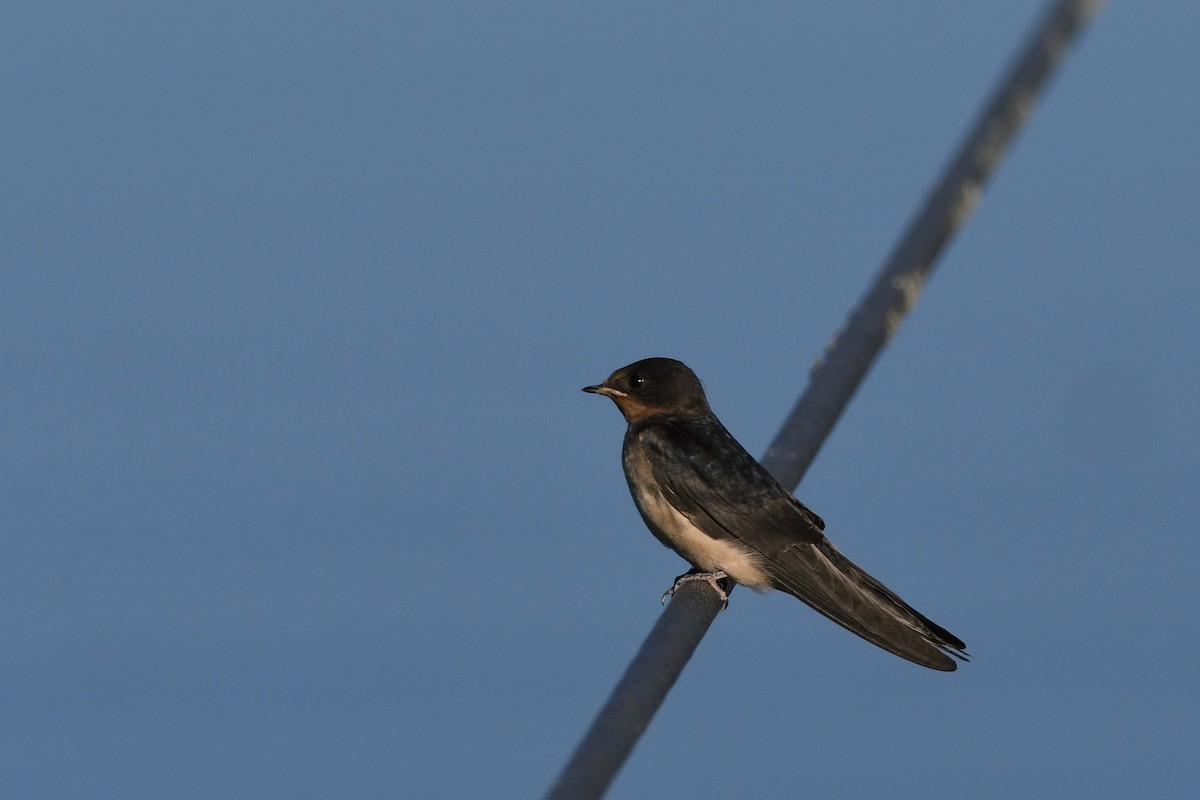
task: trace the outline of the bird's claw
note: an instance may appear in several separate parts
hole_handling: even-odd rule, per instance
[[[696,581],[703,581],[708,583],[718,594],[722,602],[721,611],[728,607],[728,593],[720,584],[721,580],[728,579],[728,575],[723,571],[705,572],[694,569],[677,577],[672,586],[662,596],[660,602],[665,606],[668,597],[672,597],[679,588],[684,584]]]

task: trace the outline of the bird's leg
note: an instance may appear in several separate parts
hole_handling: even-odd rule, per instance
[[[672,596],[683,584],[695,581],[704,581],[713,587],[722,600],[722,610],[728,607],[728,592],[721,584],[721,580],[728,580],[728,575],[723,571],[707,572],[694,568],[675,579],[673,586],[662,595],[661,602],[664,606],[667,598]]]

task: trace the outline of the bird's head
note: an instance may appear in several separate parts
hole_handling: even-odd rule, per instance
[[[613,400],[627,421],[632,422],[656,414],[711,414],[701,383],[693,371],[680,361],[667,358],[648,358],[630,364],[615,371],[601,384],[584,387],[583,391],[606,396]]]

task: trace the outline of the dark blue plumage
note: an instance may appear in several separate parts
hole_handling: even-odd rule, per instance
[[[673,359],[651,358],[618,369],[603,383],[584,390],[612,398],[628,422],[623,449],[623,467],[636,505],[653,534],[703,573],[723,573],[738,582],[758,590],[778,589],[791,594],[854,633],[891,652],[923,666],[946,671],[957,668],[953,657],[966,660],[963,642],[922,615],[838,551],[824,534],[824,521],[792,496],[737,442],[711,411],[699,380],[687,366]]]

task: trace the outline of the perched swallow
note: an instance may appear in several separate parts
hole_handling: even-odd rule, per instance
[[[695,570],[679,580],[728,578],[757,591],[777,589],[792,595],[864,639],[900,657],[934,670],[951,671],[958,665],[950,656],[968,661],[963,642],[910,607],[894,593],[839,552],[824,534],[824,521],[792,496],[737,442],[712,412],[699,379],[684,363],[668,358],[650,358],[622,367],[602,383],[582,390],[611,398],[628,422],[622,453],[624,472],[637,508],[653,535],[692,564]]]

